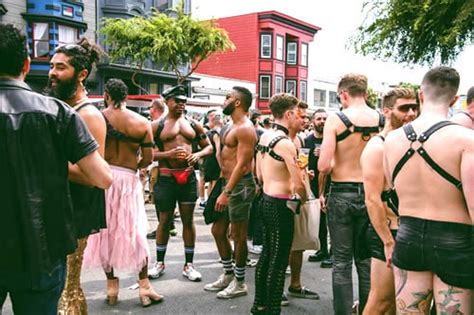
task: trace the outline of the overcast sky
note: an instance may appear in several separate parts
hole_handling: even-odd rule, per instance
[[[320,27],[323,29],[315,35],[314,41],[310,45],[310,80],[317,78],[337,82],[342,75],[349,72],[357,72],[365,74],[369,77],[369,85],[380,89],[383,81],[386,86],[399,83],[401,81],[419,84],[424,74],[428,68],[403,66],[389,62],[376,61],[369,57],[364,57],[357,55],[348,46],[348,40],[363,20],[362,9],[363,0],[242,0],[238,1],[224,0],[192,0],[193,16],[200,19],[216,18],[262,11],[275,10]],[[461,78],[460,94],[465,94],[470,86],[474,85],[474,48],[472,44],[460,54],[453,66],[459,71]]]

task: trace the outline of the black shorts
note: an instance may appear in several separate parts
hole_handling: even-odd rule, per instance
[[[430,271],[434,273],[446,284],[461,288],[474,289],[474,237],[473,226],[465,224],[429,220],[411,217],[400,217],[400,227],[397,234],[395,249],[392,260],[395,266],[401,269],[412,271]]]
[[[180,185],[177,183],[175,178],[171,176],[165,176],[160,174],[154,188],[155,207],[157,212],[163,212],[174,211],[177,202],[183,204],[195,204],[198,197],[196,177],[194,171],[189,176],[186,184]]]
[[[370,223],[367,229],[367,242],[370,254],[372,258],[374,258],[378,259],[382,261],[386,261],[386,258],[384,252],[384,245],[381,239],[371,224]],[[395,240],[396,238],[397,230],[390,230],[392,235]]]

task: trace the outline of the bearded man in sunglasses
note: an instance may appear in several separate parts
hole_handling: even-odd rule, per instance
[[[334,300],[333,302],[335,314],[350,315],[353,303],[352,274],[352,266],[354,258],[357,269],[359,290],[360,312],[363,309],[367,300],[370,286],[370,261],[365,244],[365,233],[369,220],[364,200],[364,188],[362,182],[362,172],[359,161],[362,151],[371,137],[380,131],[383,120],[381,114],[371,108],[366,104],[367,94],[367,79],[364,75],[356,74],[348,74],[343,77],[338,84],[338,94],[343,110],[329,116],[324,127],[323,138],[320,157],[318,161],[318,170],[325,175],[331,173],[331,184],[329,188],[327,209],[328,217],[328,224],[332,243],[333,259],[332,279]],[[324,196],[320,195],[322,210],[325,211]],[[324,179],[319,186],[324,187]],[[320,189],[321,194],[325,190]]]
[[[416,102],[415,90],[405,88],[397,88],[390,91],[384,96],[382,105],[385,120],[384,130],[369,141],[362,154],[360,161],[362,168],[366,204],[371,223],[367,232],[367,241],[372,259],[371,264],[371,286],[368,301],[363,314],[395,314],[395,293],[393,271],[391,267],[391,258],[395,242],[395,236],[398,229],[398,205],[390,194],[389,186],[385,179],[383,171],[383,162],[384,142],[388,133],[415,119],[419,113],[419,106]]]

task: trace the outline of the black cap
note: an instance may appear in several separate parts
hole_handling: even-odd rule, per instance
[[[186,89],[183,85],[178,85],[167,89],[161,93],[162,97],[166,100],[170,98],[174,98],[178,100],[182,100],[186,101],[187,100],[187,96]]]

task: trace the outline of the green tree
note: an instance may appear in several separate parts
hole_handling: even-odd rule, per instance
[[[351,39],[356,51],[365,55],[371,55],[383,59],[392,59],[398,62],[412,64],[431,64],[435,61],[446,63],[452,62],[465,46],[474,43],[474,0],[374,0],[364,2],[363,10],[366,14],[366,19],[359,28],[357,34]]]
[[[138,72],[143,68],[145,61],[149,60],[154,63],[163,67],[164,71],[172,71],[176,74],[178,83],[183,83],[198,67],[201,62],[216,52],[223,52],[234,47],[225,30],[218,28],[214,21],[196,21],[190,15],[184,14],[182,2],[177,8],[177,16],[174,18],[155,10],[149,17],[138,16],[127,19],[105,18],[101,32],[104,36],[105,43],[108,48],[111,61],[123,60],[137,68]]]

